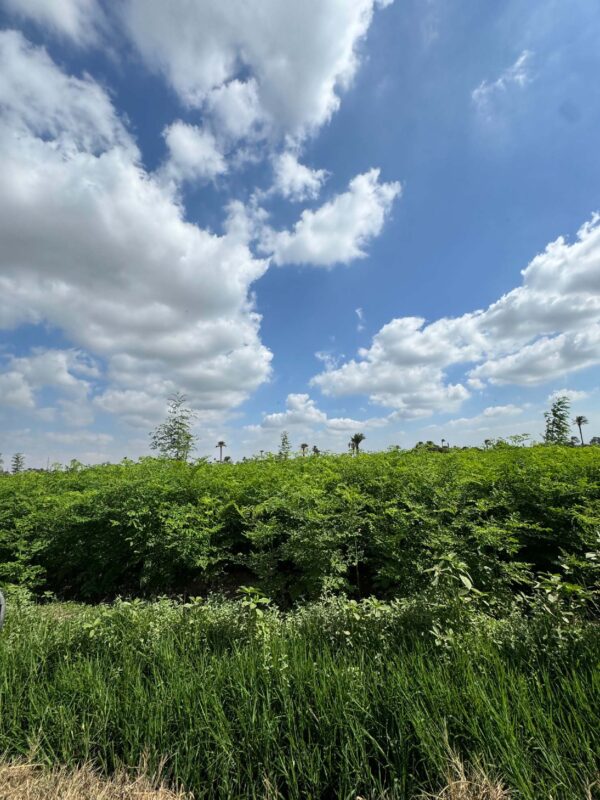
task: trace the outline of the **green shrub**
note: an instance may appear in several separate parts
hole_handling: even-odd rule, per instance
[[[149,459],[112,465],[9,476],[0,481],[0,582],[20,584],[68,598],[95,600],[127,595],[233,593],[242,585],[253,585],[285,607],[298,600],[314,600],[330,592],[356,597],[405,598],[427,594],[442,600],[462,588],[465,599],[475,605],[504,607],[517,592],[529,592],[544,574],[557,574],[562,581],[592,593],[599,579],[600,483],[600,452],[599,448],[505,447],[484,452],[476,449],[445,452],[414,451],[282,460],[266,459],[228,466]]]

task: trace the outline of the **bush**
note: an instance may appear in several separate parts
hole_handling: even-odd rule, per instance
[[[228,466],[149,459],[113,465],[14,475],[0,481],[0,584],[14,583],[67,598],[98,600],[119,596],[196,595],[216,590],[233,595],[242,585],[253,585],[283,607],[336,592],[352,597],[407,598],[425,595],[444,603],[450,595],[478,607],[509,605],[516,592],[528,592],[548,574],[584,592],[588,611],[600,573],[598,530],[600,526],[600,452],[597,448],[505,447],[484,452],[474,449],[440,453],[417,451],[281,460],[267,459]]]

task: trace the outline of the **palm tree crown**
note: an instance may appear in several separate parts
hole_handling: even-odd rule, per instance
[[[223,459],[223,448],[227,446],[225,441],[221,440],[220,439],[216,445],[216,446],[220,451],[220,455],[219,459],[222,463]]]
[[[366,439],[364,434],[359,432],[359,433],[354,434],[351,438],[350,442],[354,451],[358,454],[360,449],[360,443]]]
[[[574,420],[574,424],[578,426],[581,442],[581,444],[584,445],[584,442],[582,432],[582,426],[588,424],[587,418],[583,415],[577,415]]]

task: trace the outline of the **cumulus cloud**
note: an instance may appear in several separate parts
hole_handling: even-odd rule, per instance
[[[514,417],[523,415],[523,408],[514,404],[508,404],[501,406],[491,406],[484,409],[480,414],[470,417],[457,418],[449,420],[443,424],[444,429],[449,428],[456,428],[460,429],[467,428],[473,430],[488,430],[490,426],[494,426]]]
[[[163,168],[163,173],[167,178],[177,181],[210,180],[227,171],[227,165],[224,155],[219,148],[217,141],[212,133],[208,130],[177,120],[165,129],[164,136],[170,157]]]
[[[97,32],[104,24],[102,11],[97,0],[1,0],[1,5],[11,13],[19,17],[28,19],[38,24],[72,40],[79,44],[88,44],[97,40]]]
[[[547,402],[552,403],[556,398],[566,396],[571,402],[586,399],[590,396],[590,393],[586,391],[563,388],[554,390],[547,398]]]
[[[39,418],[55,420],[59,411],[62,420],[73,426],[84,426],[93,421],[93,413],[88,401],[93,379],[100,377],[98,365],[85,354],[75,349],[60,350],[56,349],[34,348],[30,355],[21,357],[7,356],[4,364],[0,364],[0,406],[13,406],[18,408],[35,409],[37,405],[37,393],[48,387],[54,389],[57,395],[56,407],[41,408],[35,413]]]
[[[389,423],[390,418],[386,417],[359,420],[351,418],[331,417],[317,407],[315,402],[308,394],[301,393],[297,394],[288,394],[286,401],[286,411],[264,414],[261,424],[257,426],[247,426],[247,430],[282,430],[287,428],[314,431],[318,429],[331,433],[338,433],[384,427]]]
[[[395,198],[399,195],[401,188],[399,182],[379,183],[379,170],[373,169],[352,179],[346,192],[337,195],[330,201],[313,211],[308,209],[303,211],[299,220],[291,231],[275,231],[267,227],[263,230],[260,245],[263,252],[272,253],[274,264],[307,264],[323,267],[330,267],[338,263],[346,263],[366,256],[365,248],[371,239],[379,235]]]
[[[522,271],[523,283],[484,310],[474,311],[455,318],[444,318],[428,324],[420,317],[406,317],[393,320],[376,333],[370,348],[359,349],[358,357],[315,376],[311,382],[330,395],[367,394],[373,402],[396,409],[398,413],[409,417],[456,409],[469,395],[469,389],[484,389],[487,383],[531,385],[544,383],[574,371],[600,364],[600,217],[596,215],[579,229],[576,241],[569,243],[561,236],[549,245]],[[449,383],[445,370],[473,365],[458,383]]]
[[[119,118],[106,92],[94,81],[88,77],[82,79],[67,75],[54,63],[45,50],[32,46],[18,31],[6,30],[0,32],[0,109],[3,138],[29,137],[43,143],[52,141],[56,148],[66,154],[74,154],[78,151],[96,154],[118,145],[132,158],[137,157],[137,149]],[[21,189],[22,193],[31,187],[27,184]]]
[[[185,390],[196,407],[225,411],[242,402],[269,375],[271,354],[259,341],[260,318],[253,310],[249,286],[266,271],[267,261],[253,257],[240,226],[219,237],[186,221],[170,190],[141,167],[137,146],[102,88],[90,78],[80,79],[66,75],[41,48],[32,47],[19,33],[0,32],[0,241],[0,328],[9,329],[24,323],[49,323],[61,329],[77,347],[104,360],[110,389],[143,391],[150,396],[164,396],[175,389]]]
[[[593,366],[600,361],[600,324],[595,324],[585,331],[572,331],[552,337],[544,337],[522,348],[516,352],[494,359],[489,360],[472,370],[471,375],[476,379],[487,379],[493,384],[508,384],[533,385],[557,378],[569,372]]]
[[[0,374],[0,406],[5,406],[19,408],[35,408],[35,399],[31,388],[21,373],[13,370],[8,370]]]
[[[265,415],[261,424],[265,428],[272,428],[281,429],[287,427],[298,425],[306,426],[319,425],[327,422],[327,415],[316,407],[315,402],[310,398],[308,394],[289,394],[286,401],[286,411],[268,414]]]
[[[312,169],[300,163],[294,153],[287,151],[278,155],[274,160],[273,166],[274,170],[274,179],[273,190],[288,199],[298,201],[316,198],[319,194],[322,186],[327,176],[327,171],[323,169]]]
[[[147,429],[158,422],[164,416],[165,408],[164,399],[158,395],[153,395],[145,391],[133,389],[125,389],[109,388],[95,398],[94,403],[96,408],[116,415],[132,426]]]
[[[266,121],[260,103],[257,82],[252,78],[245,81],[234,79],[225,84],[214,89],[208,94],[204,109],[210,117],[212,123],[223,137],[234,141],[238,139],[252,137],[261,135]]]
[[[125,26],[144,60],[150,67],[163,74],[184,102],[193,107],[212,107],[232,133],[243,135],[260,119],[275,132],[302,136],[327,122],[340,105],[339,93],[351,83],[359,62],[358,45],[369,29],[375,6],[387,6],[391,0],[308,0],[302,4],[272,0],[249,0],[243,3],[224,3],[218,0],[191,3],[186,0],[125,0],[122,10]],[[237,110],[243,109],[239,130]]]

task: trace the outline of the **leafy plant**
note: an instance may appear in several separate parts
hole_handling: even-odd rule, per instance
[[[167,419],[162,423],[150,434],[151,440],[151,448],[158,451],[161,456],[187,462],[194,445],[196,438],[192,432],[191,428],[195,413],[185,405],[187,397],[180,393],[176,393],[169,398]]]

